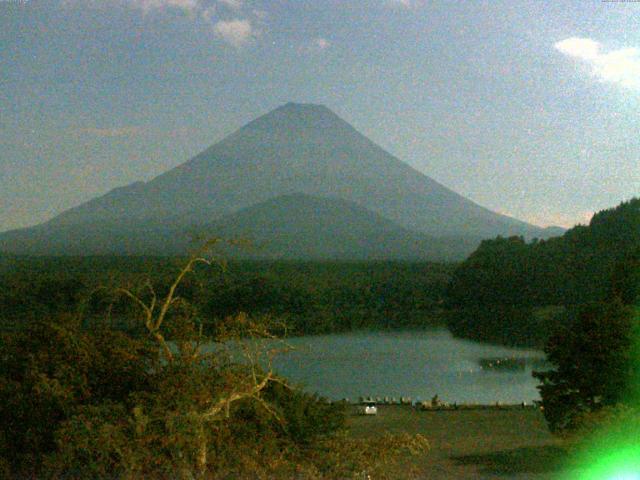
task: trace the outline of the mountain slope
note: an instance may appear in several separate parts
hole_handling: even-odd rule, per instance
[[[548,236],[544,230],[490,211],[468,200],[415,170],[383,150],[325,107],[314,105],[288,104],[258,118],[190,160],[146,183],[140,182],[119,188],[65,212],[37,227],[0,235],[0,247],[16,253],[28,253],[19,245],[8,245],[11,238],[19,238],[33,249],[44,251],[51,244],[57,252],[65,231],[77,231],[81,237],[71,239],[76,244],[82,236],[96,237],[97,243],[110,244],[114,239],[103,236],[108,232],[117,238],[133,234],[129,240],[135,245],[145,230],[156,236],[167,230],[179,231],[191,226],[207,224],[223,216],[279,196],[300,192],[307,195],[345,199],[378,214],[404,228],[437,237],[485,238],[500,235]]]
[[[82,254],[173,255],[182,254],[198,245],[191,240],[195,237],[217,237],[249,240],[252,244],[247,248],[232,248],[225,251],[226,256],[235,257],[279,259],[332,259],[369,260],[378,259],[450,261],[462,259],[474,249],[480,239],[437,239],[405,229],[390,221],[351,202],[340,199],[293,194],[274,198],[225,216],[208,225],[194,225],[184,228],[160,223],[126,224],[104,221],[87,228],[85,224],[65,225],[54,228],[36,227],[28,231],[22,230],[9,232],[0,238],[0,251],[12,252],[17,251],[33,255],[52,254]]]
[[[344,198],[376,212],[408,228],[436,235],[466,235],[486,237],[517,234],[533,236],[545,233],[541,229],[485,209],[446,188],[387,153],[325,107],[313,105],[287,104],[257,119],[185,163],[146,183],[139,182],[113,191],[106,195],[66,212],[54,219],[54,223],[76,223],[101,219],[169,219],[196,222],[214,218],[280,195],[298,192],[314,195]]]
[[[438,239],[405,229],[390,221],[353,203],[341,199],[292,194],[268,200],[224,217],[205,230],[229,238],[246,238],[254,241],[254,247],[247,251],[248,255],[272,258],[303,259],[401,259],[461,260],[472,251],[477,242],[460,239]]]

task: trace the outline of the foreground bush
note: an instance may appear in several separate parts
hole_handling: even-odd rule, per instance
[[[79,324],[72,317],[63,317],[31,323],[26,331],[2,335],[0,339],[0,437],[1,456],[14,470],[31,474],[38,470],[42,457],[56,450],[55,431],[82,406],[98,405],[105,402],[123,402],[133,390],[147,388],[150,377],[150,346],[147,342],[135,340],[116,332],[97,332],[93,334],[81,331]]]
[[[542,382],[539,387],[545,416],[551,430],[558,433],[574,430],[579,426],[579,421],[586,414],[621,403],[634,396],[636,371],[637,341],[640,327],[634,307],[613,300],[609,303],[592,304],[582,307],[569,328],[562,328],[550,337],[545,349],[548,359],[557,367],[553,370],[533,373]]]
[[[392,463],[407,449],[409,453],[423,453],[427,445],[423,438],[393,437],[375,447],[362,445],[339,433],[344,429],[344,407],[294,389],[270,369],[270,358],[277,350],[265,324],[241,315],[229,319],[214,338],[204,338],[197,309],[177,295],[179,284],[197,263],[209,263],[205,258],[191,258],[162,297],[157,296],[151,283],[147,281],[138,289],[120,288],[116,292],[139,308],[137,319],[147,334],[135,337],[108,330],[85,330],[78,316],[62,315],[30,323],[26,329],[3,335],[0,341],[0,473],[9,478],[119,479],[270,478],[349,478],[378,470],[382,479],[385,465]],[[206,353],[200,347],[213,341],[219,347]],[[272,340],[266,351],[264,338]]]

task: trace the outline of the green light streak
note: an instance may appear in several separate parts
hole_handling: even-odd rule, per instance
[[[636,444],[628,447],[616,447],[602,451],[592,450],[583,458],[586,465],[590,460],[591,464],[585,469],[583,469],[576,474],[572,474],[567,480],[640,480],[640,444]]]
[[[636,307],[633,337],[634,339],[631,354],[633,371],[624,404],[611,408],[608,415],[600,418],[594,425],[595,429],[591,434],[584,433],[585,437],[580,442],[582,446],[571,461],[571,465],[577,468],[565,476],[562,480],[640,480],[640,310]]]

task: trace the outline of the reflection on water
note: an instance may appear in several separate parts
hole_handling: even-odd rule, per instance
[[[517,403],[539,399],[536,382],[531,376],[532,364],[537,362],[527,361],[523,369],[481,369],[480,359],[495,358],[525,358],[539,361],[545,357],[541,351],[506,348],[453,338],[446,329],[418,331],[370,333],[352,333],[294,338],[287,341],[295,350],[278,356],[274,362],[276,370],[282,375],[312,391],[333,399],[349,398],[353,400],[361,396],[397,397],[404,396],[426,400],[437,394],[444,402]]]

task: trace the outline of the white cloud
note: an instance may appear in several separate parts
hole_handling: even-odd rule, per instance
[[[329,47],[330,43],[327,39],[320,37],[313,40],[313,43],[318,49],[323,50]]]
[[[603,52],[602,46],[599,42],[586,38],[572,37],[556,43],[554,47],[563,54],[581,60],[589,65],[594,76],[603,82],[616,84],[626,88],[635,89],[640,89],[640,49],[634,48],[625,48]]]
[[[232,20],[221,20],[215,23],[213,26],[214,33],[221,39],[235,47],[241,47],[247,44],[252,39],[255,34],[255,32],[250,21],[246,19],[236,19]]]
[[[202,17],[205,21],[213,24],[215,20],[216,9],[215,5],[213,5],[203,10],[201,14]]]
[[[158,10],[168,8],[173,8],[180,9],[191,12],[197,10],[201,7],[200,0],[126,0],[125,3],[134,8],[139,8],[145,11],[148,11],[156,9]]]
[[[233,10],[237,11],[241,10],[243,5],[243,1],[241,0],[219,0],[220,4]]]
[[[585,38],[572,37],[554,44],[555,48],[566,55],[573,56],[585,60],[592,60],[598,57],[600,48],[600,44],[593,40]]]
[[[75,134],[102,137],[125,137],[136,136],[144,133],[144,129],[142,127],[134,126],[123,126],[125,127],[105,128],[88,127],[75,130]]]
[[[262,22],[266,20],[268,15],[266,11],[259,9],[253,9],[252,12],[253,15],[257,20]]]
[[[297,49],[298,53],[305,54],[312,54],[320,52],[325,50],[331,47],[331,42],[327,39],[323,37],[317,37],[310,40],[305,40],[303,44],[299,45]]]
[[[417,7],[423,4],[425,2],[422,0],[385,0],[386,6],[393,8],[409,9]]]
[[[66,7],[76,7],[89,6],[93,8],[109,8],[115,6],[123,6],[127,8],[141,10],[146,13],[156,10],[175,9],[186,11],[190,13],[202,9],[202,0],[62,0],[61,6]]]
[[[249,3],[244,0],[61,0],[63,5],[71,7],[82,5],[101,6],[112,6],[119,5],[130,9],[141,10],[146,14],[153,11],[178,10],[188,13],[191,18],[209,25],[217,38],[237,48],[245,46],[264,32],[266,27],[265,21],[267,14],[262,10],[250,9]],[[315,48],[326,48],[328,44],[325,39],[321,39]]]

